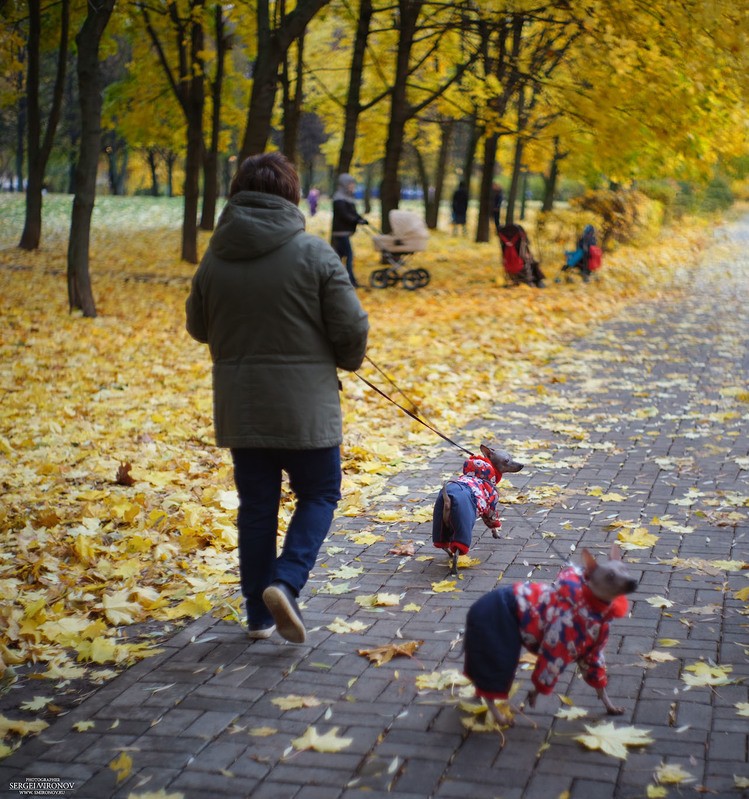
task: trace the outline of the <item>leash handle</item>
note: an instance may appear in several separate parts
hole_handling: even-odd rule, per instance
[[[391,397],[367,379],[357,372],[353,373],[369,387],[393,404],[410,417],[424,426],[449,443],[471,456],[473,456],[472,452],[459,444],[422,419],[417,414],[401,405]]]

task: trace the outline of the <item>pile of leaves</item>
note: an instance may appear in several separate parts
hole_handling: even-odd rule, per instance
[[[65,686],[108,679],[123,667],[156,651],[155,642],[177,625],[210,611],[240,620],[234,523],[237,504],[228,454],[213,447],[209,354],[184,331],[184,303],[194,267],[178,262],[179,221],[160,217],[164,205],[137,198],[98,205],[92,255],[92,277],[99,316],[91,320],[68,314],[65,271],[65,227],[48,221],[41,251],[27,254],[7,245],[0,253],[0,289],[4,302],[4,324],[0,330],[0,386],[3,408],[0,428],[0,689],[31,675],[47,680],[32,711],[58,710]],[[668,232],[645,254],[624,248],[607,259],[599,282],[550,284],[544,291],[523,287],[505,291],[496,241],[484,246],[436,233],[418,262],[433,275],[429,287],[412,293],[397,287],[360,293],[371,320],[370,358],[362,374],[392,393],[395,382],[426,418],[445,431],[457,433],[467,421],[481,416],[500,396],[510,403],[515,389],[534,384],[534,374],[570,340],[629,303],[688,286],[688,273],[708,238],[704,224],[696,223]],[[355,375],[343,375],[345,485],[339,515],[354,518],[375,507],[389,479],[408,463],[411,470],[434,455],[435,436],[370,391]],[[360,280],[381,265],[370,243],[362,233],[355,241]],[[326,236],[329,217],[320,213],[311,229]],[[0,213],[17,212],[16,198],[1,197]],[[37,730],[13,725],[11,737]],[[282,532],[291,507],[286,500],[282,512]],[[56,219],[53,197],[47,219]],[[7,691],[0,710],[13,700]],[[553,278],[556,264],[544,264]],[[0,743],[0,756],[12,748]]]

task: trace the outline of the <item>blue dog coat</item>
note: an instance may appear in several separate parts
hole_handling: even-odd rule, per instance
[[[464,462],[462,474],[446,483],[445,489],[451,501],[450,524],[445,526],[443,518],[444,499],[442,491],[437,495],[433,513],[433,543],[435,547],[463,554],[468,552],[472,538],[472,529],[478,516],[490,529],[498,529],[502,526],[499,516],[499,499],[496,487],[502,475],[496,471],[490,461],[480,456],[472,456]]]

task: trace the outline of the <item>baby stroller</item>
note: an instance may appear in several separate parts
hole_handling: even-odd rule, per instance
[[[400,281],[403,287],[409,290],[414,290],[427,285],[430,279],[430,273],[425,269],[408,269],[405,264],[413,254],[425,250],[429,236],[428,230],[419,214],[412,212],[394,209],[389,212],[391,234],[373,233],[373,242],[376,249],[382,254],[383,262],[388,263],[388,267],[373,271],[370,276],[370,285],[375,288],[385,288],[394,285]]]
[[[565,262],[560,273],[568,272],[576,268],[581,274],[583,281],[588,282],[592,273],[600,269],[602,261],[602,249],[598,246],[594,227],[588,223],[584,229],[582,234],[577,243],[576,249],[572,251],[565,251]],[[561,277],[557,277],[557,282],[561,282]],[[567,281],[571,279],[568,274]]]
[[[524,283],[543,289],[545,277],[540,268],[540,263],[534,259],[531,252],[527,234],[522,225],[510,224],[499,228],[498,232],[501,249],[503,266],[507,280],[506,287]]]

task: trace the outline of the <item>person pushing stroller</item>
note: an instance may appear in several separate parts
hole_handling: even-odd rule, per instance
[[[360,287],[353,270],[354,256],[351,239],[356,230],[358,225],[369,225],[368,220],[358,214],[354,200],[354,195],[356,183],[351,174],[344,173],[338,176],[337,188],[333,196],[333,207],[331,241],[331,245],[346,267],[351,284],[355,287]]]

